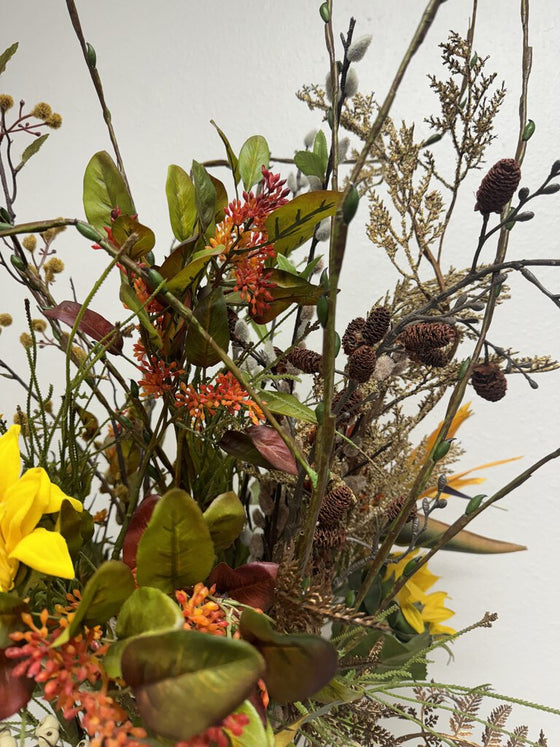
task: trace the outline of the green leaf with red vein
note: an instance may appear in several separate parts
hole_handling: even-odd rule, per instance
[[[124,179],[112,158],[105,150],[95,154],[90,160],[85,170],[83,184],[83,201],[85,213],[89,223],[99,229],[111,226],[111,212],[118,207],[123,215],[134,215],[136,211]]]
[[[232,598],[241,603],[264,610],[268,609],[273,601],[278,567],[277,563],[263,561],[244,564],[234,569],[230,568],[226,563],[219,563],[212,571],[208,579],[208,584],[215,584],[218,592],[225,592]]]
[[[333,645],[319,636],[302,634],[284,635],[274,631],[267,617],[247,608],[242,614],[239,627],[243,639],[253,644],[264,657],[266,664],[266,671],[263,678],[271,697],[283,704],[305,699],[311,696],[327,684],[335,675],[337,667],[337,652]]]
[[[299,195],[287,203],[274,210],[268,217],[265,224],[269,240],[274,246],[277,252],[287,254],[307,241],[312,238],[316,225],[323,220],[334,215],[340,203],[343,193],[329,190],[319,190]]]
[[[77,329],[107,347],[107,352],[117,355],[121,353],[123,346],[123,340],[118,328],[96,312],[86,308],[81,318]],[[82,309],[82,304],[67,300],[52,308],[43,309],[43,313],[47,318],[59,321],[73,327],[76,320]]]
[[[157,734],[172,740],[187,740],[225,718],[247,698],[264,671],[263,659],[254,647],[245,642],[192,631],[179,630],[134,639],[125,647],[121,662],[123,677],[134,693],[136,705],[145,724]]]

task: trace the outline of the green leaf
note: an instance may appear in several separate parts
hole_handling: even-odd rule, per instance
[[[299,275],[297,268],[282,254],[278,254],[276,258],[277,264],[279,269],[283,271],[287,272],[293,275]]]
[[[175,488],[168,491],[156,505],[150,521],[139,542],[137,556],[137,581],[140,586],[152,586],[169,594],[177,589],[192,585],[203,580],[211,570],[214,559],[214,549],[209,530],[198,505],[185,491]]]
[[[313,147],[313,152],[321,162],[323,172],[323,176],[328,164],[329,154],[326,137],[323,131],[319,130],[315,137]]]
[[[335,677],[313,696],[314,701],[324,704],[339,702],[340,703],[347,703],[355,701],[363,697],[366,693],[365,689],[349,687],[341,677]]]
[[[229,329],[226,304],[221,288],[216,288],[200,300],[194,310],[194,316],[201,325],[221,348],[226,352],[229,342]],[[210,367],[220,362],[221,358],[192,323],[188,330],[185,343],[185,350],[187,361],[193,365],[204,367]]]
[[[295,153],[294,160],[295,164],[302,173],[308,176],[315,176],[321,179],[324,179],[325,172],[322,161],[318,155],[313,152],[303,150]]]
[[[115,560],[108,560],[99,567],[88,582],[82,594],[82,598],[71,623],[57,639],[53,645],[57,646],[66,642],[78,633],[83,623],[91,628],[93,625],[105,623],[119,612],[125,600],[133,593],[135,586],[134,578],[129,567],[121,561]]]
[[[301,273],[301,276],[308,280],[312,275],[314,271],[317,266],[323,259],[322,254],[314,258],[305,268]],[[284,255],[278,255],[277,260],[279,258]]]
[[[461,530],[442,547],[443,550],[480,554],[497,554],[521,551],[528,549],[521,545],[490,538],[465,530]],[[425,547],[431,547],[436,544],[449,527],[446,523],[433,519],[429,516],[425,530],[420,533],[415,541],[418,546]],[[410,529],[405,526],[395,542],[400,545],[408,545],[410,540]]]
[[[192,171],[195,188],[195,200],[198,217],[202,228],[202,232],[206,232],[206,230],[214,221],[217,199],[216,189],[208,173],[204,167],[196,161],[193,160],[192,167]]]
[[[312,409],[301,403],[297,397],[287,392],[279,392],[265,389],[262,393],[262,398],[270,411],[276,414],[292,417],[299,420],[315,424],[317,423],[317,418],[315,413]]]
[[[239,173],[238,160],[233,151],[228,139],[222,130],[217,125],[214,120],[210,120],[211,124],[214,126],[223,142],[226,150],[227,157],[234,179],[235,186],[239,181],[240,177]]]
[[[136,260],[140,259],[153,249],[155,242],[155,236],[153,231],[149,228],[141,224],[135,219],[128,215],[121,215],[114,220],[111,227],[113,236],[117,244],[121,247],[127,240],[131,234],[135,234],[139,237],[127,253],[132,259]]]
[[[83,184],[83,201],[85,213],[89,223],[99,229],[111,225],[111,211],[118,207],[124,215],[132,215],[136,212],[132,200],[122,176],[110,155],[105,150],[95,154],[90,160],[85,170]]]
[[[251,314],[252,318],[259,324],[266,324],[288,308],[293,302],[302,305],[314,305],[324,293],[323,287],[313,285],[300,276],[281,270],[269,270],[266,278],[275,285],[268,289],[272,299],[264,310],[259,314]]]
[[[297,196],[289,202],[273,211],[266,220],[266,228],[270,242],[274,244],[277,253],[287,254],[304,243],[312,237],[316,226],[322,220],[335,214],[343,193],[326,190],[320,190]]]
[[[337,653],[333,645],[321,637],[305,634],[283,635],[273,630],[267,617],[247,608],[242,614],[239,626],[243,639],[250,641],[259,651],[266,661],[266,671],[263,678],[271,697],[283,704],[308,698],[331,681],[337,669]]]
[[[214,499],[203,514],[216,550],[223,550],[230,546],[239,536],[245,523],[245,511],[242,503],[233,490],[219,495]]]
[[[184,618],[179,606],[166,594],[157,588],[147,587],[142,587],[135,590],[125,602],[119,615],[115,632],[119,639],[128,638],[133,636],[161,631],[182,629]]]
[[[376,664],[372,669],[373,672],[383,673],[395,670],[408,670],[414,679],[423,679],[427,676],[426,662],[421,660],[408,665],[408,661],[430,645],[430,637],[428,633],[416,634],[411,640],[404,643],[392,635],[373,630],[368,632],[356,647],[352,648],[352,656],[367,657],[379,641],[383,639],[383,646]]]
[[[166,184],[166,192],[170,221],[174,236],[179,241],[183,241],[189,238],[193,233],[197,217],[197,208],[195,196],[195,187],[191,178],[180,166],[172,164],[168,168]]]
[[[224,251],[224,246],[220,246],[207,248],[199,251],[192,255],[190,262],[168,281],[167,286],[170,291],[180,296],[206,265],[210,262],[212,258],[218,256]]]
[[[249,191],[251,187],[260,181],[262,177],[262,165],[268,168],[270,157],[270,151],[267,142],[264,137],[255,134],[246,140],[241,149],[239,156],[239,171],[245,190]]]
[[[222,181],[209,174],[209,177],[216,191],[216,199],[214,221],[217,223],[223,220],[225,216],[224,208],[228,205],[228,198],[226,189]]]
[[[4,71],[8,62],[18,49],[19,42],[15,42],[3,52],[0,56],[0,73],[1,75]]]
[[[135,312],[140,323],[147,333],[151,342],[158,350],[162,350],[162,342],[160,334],[153,325],[142,303],[133,289],[126,282],[122,282],[120,288],[119,295],[120,299],[131,311]]]
[[[234,714],[245,714],[249,719],[249,723],[244,727],[241,736],[237,736],[227,729],[224,729],[228,736],[230,741],[229,747],[274,747],[275,743],[274,738],[274,734],[268,720],[265,729],[260,716],[253,704],[247,699],[241,706],[235,710]]]
[[[23,624],[21,618],[21,613],[28,611],[28,604],[13,593],[0,592],[0,650],[15,644],[9,636],[9,634],[23,628]]]
[[[15,169],[16,173],[20,171],[28,160],[37,153],[43,144],[49,136],[48,132],[47,134],[42,135],[35,139],[34,139],[32,143],[26,147],[22,153],[20,162]]]
[[[256,649],[245,642],[192,631],[179,630],[134,639],[126,646],[122,658],[122,669],[125,682],[133,689],[136,705],[145,724],[157,734],[172,740],[187,740],[223,719],[245,700],[263,673],[264,663]]]

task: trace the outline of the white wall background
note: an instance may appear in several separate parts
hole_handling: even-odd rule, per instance
[[[236,150],[251,133],[265,134],[275,156],[291,156],[307,131],[322,124],[293,94],[305,82],[323,82],[328,64],[317,0],[238,0],[226,2],[99,0],[78,3],[85,35],[96,48],[99,67],[141,221],[154,228],[163,254],[170,240],[164,189],[167,164],[222,157],[221,144],[209,121],[212,117],[227,134]],[[492,630],[477,631],[454,646],[455,662],[449,668],[442,654],[432,672],[436,679],[474,685],[491,682],[498,691],[559,707],[560,638],[558,589],[560,466],[552,462],[506,501],[507,511],[489,511],[473,530],[528,545],[530,551],[507,556],[483,557],[440,554],[431,566],[452,598],[456,616],[451,622],[459,628],[480,618],[486,609],[498,611],[501,618]],[[96,98],[63,2],[36,0],[2,0],[1,49],[18,40],[21,47],[0,81],[0,90],[30,103],[45,100],[63,115],[64,123],[20,178],[17,221],[59,216],[82,216],[81,189],[83,170],[94,151],[111,148]],[[533,392],[520,377],[510,377],[508,396],[497,405],[474,399],[475,416],[462,428],[463,468],[523,453],[523,461],[490,471],[483,491],[489,494],[559,443],[560,373],[539,377],[540,388]],[[536,188],[559,157],[560,7],[558,0],[532,0],[531,31],[534,56],[528,111],[537,126],[526,155],[522,184]],[[363,92],[371,90],[382,100],[424,6],[415,0],[335,0],[335,24],[344,32],[351,14],[357,18],[356,35],[373,34],[372,46],[358,69]],[[488,164],[513,155],[517,138],[521,37],[516,0],[480,0],[475,49],[482,55],[491,54],[490,67],[507,83],[508,97],[497,122],[498,137],[488,155]],[[531,285],[517,279],[512,282],[514,299],[498,312],[491,340],[529,354],[548,353],[560,358],[558,323],[560,311]],[[465,33],[472,3],[467,0],[449,0],[443,6],[396,99],[392,116],[419,123],[435,109],[436,101],[428,89],[426,73],[439,71],[439,45],[450,28]],[[340,329],[394,283],[394,276],[384,255],[364,239],[362,226],[355,221],[342,282]],[[535,202],[536,219],[515,229],[510,241],[510,257],[559,256],[560,200],[555,195]],[[478,236],[480,216],[472,212],[478,175],[467,184],[448,243],[447,263],[462,266],[469,261]],[[100,271],[105,259],[75,233],[67,232],[56,244],[82,294]],[[534,736],[543,724],[553,746],[560,735],[560,719],[517,709],[515,723],[530,723]],[[5,331],[0,338],[0,357],[24,362],[17,340],[22,326]],[[5,275],[1,280],[0,310],[21,315],[21,299]],[[9,382],[0,389],[0,411],[9,415],[22,392]],[[101,292],[97,308],[108,315],[121,313],[110,299],[116,288],[110,285]],[[545,270],[539,275],[548,287],[560,291],[560,271]],[[57,296],[69,298],[68,273],[58,281]]]

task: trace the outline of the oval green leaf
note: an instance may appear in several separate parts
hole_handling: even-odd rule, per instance
[[[242,503],[233,491],[219,494],[211,503],[203,514],[216,550],[223,550],[230,546],[239,536],[245,523],[245,511]]]
[[[183,241],[192,236],[197,217],[197,212],[194,183],[188,174],[180,166],[172,164],[168,168],[166,184],[166,192],[170,221],[174,236],[179,241]]]
[[[216,189],[206,169],[199,163],[193,160],[192,165],[192,171],[195,190],[195,202],[199,221],[203,232],[214,222],[217,200],[217,196]]]
[[[257,710],[250,700],[246,700],[240,707],[235,710],[235,714],[245,714],[249,719],[249,723],[243,727],[243,733],[239,736],[235,735],[231,730],[224,729],[228,736],[230,741],[229,747],[275,747],[274,733],[268,720],[265,728]]]
[[[185,491],[175,488],[167,492],[156,505],[149,523],[138,544],[137,561],[137,581],[140,586],[152,586],[166,593],[195,584],[205,579],[212,567],[214,559],[214,548],[209,530],[198,505]]]
[[[119,639],[128,638],[133,636],[167,630],[177,630],[183,628],[184,618],[178,605],[166,594],[156,588],[148,587],[142,587],[135,590],[125,602],[119,615],[116,627],[116,634]]]
[[[292,417],[299,420],[315,424],[317,423],[317,417],[315,412],[304,404],[295,396],[289,393],[270,390],[263,390],[262,397],[270,411],[276,414]]]
[[[222,350],[227,351],[229,343],[229,328],[226,303],[221,288],[216,288],[201,299],[194,310],[194,316],[214,341]],[[194,325],[190,323],[185,342],[185,350],[187,361],[195,366],[208,367],[215,365],[221,361],[220,355],[210,344]]]
[[[238,160],[232,148],[226,135],[217,125],[214,120],[210,120],[211,124],[215,127],[225,147],[229,165],[233,175],[235,186],[239,181],[240,177],[239,175]]]
[[[266,220],[266,228],[270,242],[274,244],[276,251],[283,254],[287,254],[304,243],[312,237],[316,226],[321,221],[335,214],[343,193],[326,190],[318,190],[298,196],[289,202],[273,211]]]
[[[270,157],[270,152],[269,147],[265,138],[259,135],[254,135],[246,140],[241,149],[239,156],[239,171],[245,190],[249,191],[251,187],[260,181],[262,177],[262,165],[268,168]]]
[[[220,245],[216,247],[210,247],[199,251],[193,254],[189,263],[168,281],[167,286],[170,291],[180,296],[212,258],[218,256],[224,251],[224,247]]]
[[[140,715],[147,726],[157,734],[172,740],[187,740],[223,719],[245,700],[263,673],[265,663],[255,648],[244,642],[197,632],[181,630],[133,639],[126,647],[122,657],[122,670],[125,681],[133,690]]]
[[[125,243],[132,234],[136,234],[138,238],[127,253],[132,259],[137,260],[141,258],[154,248],[155,242],[155,236],[153,231],[149,228],[141,224],[134,218],[128,215],[120,215],[112,224],[112,233],[116,243],[120,246]]]
[[[90,224],[99,229],[111,225],[111,211],[116,208],[120,208],[122,214],[129,215],[135,214],[135,208],[123,178],[112,158],[105,150],[95,154],[90,160],[85,170],[83,184],[83,201],[85,213]]]

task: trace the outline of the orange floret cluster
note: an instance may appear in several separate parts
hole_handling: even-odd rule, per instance
[[[223,610],[211,597],[215,590],[215,585],[208,589],[203,583],[197,583],[190,594],[182,590],[175,591],[176,599],[180,606],[185,620],[183,629],[210,633],[214,635],[224,636],[228,623]]]
[[[207,416],[213,416],[219,408],[223,408],[233,415],[244,412],[254,424],[258,424],[264,420],[264,415],[261,409],[250,397],[231,373],[226,373],[218,374],[215,383],[194,385],[181,382],[179,392],[176,398],[176,406],[185,408],[193,426],[198,429],[202,428],[206,421]]]

